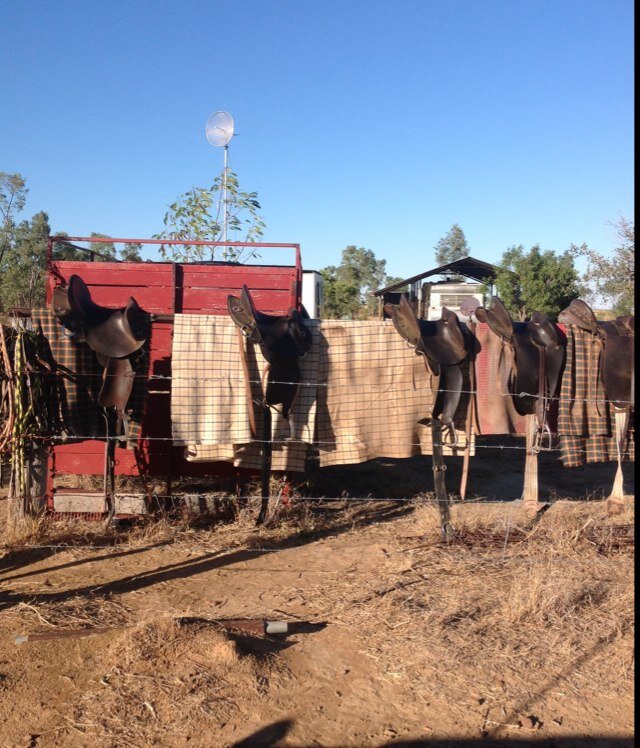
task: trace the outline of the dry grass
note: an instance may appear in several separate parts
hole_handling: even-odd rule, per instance
[[[131,625],[132,617],[128,608],[119,600],[100,598],[74,597],[65,601],[44,603],[18,603],[15,607],[3,612],[3,618],[5,622],[18,623],[27,630],[51,631],[57,629],[86,629],[106,627],[125,627]]]
[[[274,662],[260,660],[254,656],[241,654],[235,642],[217,628],[202,622],[179,621],[170,617],[160,617],[142,623],[113,637],[102,658],[102,667],[97,676],[94,686],[87,691],[73,710],[73,716],[60,726],[61,738],[80,733],[88,744],[99,746],[130,745],[174,745],[200,738],[215,725],[221,725],[243,711],[242,698],[264,696],[268,689],[266,673],[272,679],[277,668]]]
[[[170,541],[176,551],[266,547],[285,548],[328,537],[338,553],[352,543],[376,549],[376,566],[355,564],[345,572],[307,577],[290,591],[280,586],[307,620],[327,620],[332,627],[343,627],[382,668],[386,678],[408,687],[413,692],[455,703],[471,693],[476,702],[503,711],[502,724],[539,702],[551,690],[569,690],[579,696],[601,688],[625,698],[632,685],[633,577],[633,506],[614,518],[607,515],[604,504],[558,502],[535,524],[512,505],[454,505],[455,538],[446,544],[440,538],[438,509],[431,503],[416,504],[411,513],[394,515],[399,505],[347,504],[300,501],[281,514],[278,521],[256,530],[254,508],[244,509],[235,522],[201,529],[186,520],[150,522],[133,528],[127,535],[38,523],[12,542],[67,542],[70,538],[144,545]],[[277,659],[242,656],[235,643],[216,628],[202,624],[182,625],[172,617],[154,617],[136,622],[120,599],[73,599],[58,603],[20,605],[2,615],[33,630],[98,626],[127,626],[107,636],[95,681],[59,728],[60,741],[75,739],[91,745],[177,745],[201,734],[205,725],[222,724],[259,704],[269,688],[284,688],[290,675]],[[389,515],[396,518],[393,525],[380,525]]]
[[[432,506],[416,509],[415,535],[398,544],[377,576],[377,589],[363,595],[357,579],[350,590],[341,587],[341,601],[336,601],[330,617],[346,626],[364,626],[368,638],[395,676],[437,684],[434,689],[451,694],[463,686],[454,673],[459,666],[479,672],[473,688],[490,694],[495,688],[495,679],[505,667],[510,671],[513,694],[535,692],[557,673],[570,680],[574,664],[631,635],[634,621],[633,554],[633,512],[610,519],[601,506],[573,506],[552,510],[531,530],[528,521],[505,507],[459,506],[454,510],[455,540],[446,544],[438,540],[438,511]],[[628,677],[621,677],[617,686],[623,691],[630,687],[630,656],[628,648],[623,658]],[[414,655],[409,661],[403,654],[409,642]]]

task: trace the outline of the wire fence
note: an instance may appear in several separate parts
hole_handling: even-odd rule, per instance
[[[240,468],[261,469],[266,444],[272,449],[272,470],[304,472],[310,458],[324,467],[363,462],[380,457],[399,459],[433,452],[429,420],[434,404],[433,378],[421,357],[417,357],[390,325],[372,322],[350,327],[340,323],[323,325],[322,336],[314,325],[314,347],[300,362],[300,380],[273,378],[269,386],[283,386],[298,390],[289,420],[284,418],[280,408],[272,408],[272,427],[270,439],[263,434],[265,373],[269,369],[258,347],[245,349],[246,370],[242,364],[236,327],[227,318],[184,314],[189,319],[177,320],[171,359],[164,363],[171,371],[158,373],[148,351],[139,361],[140,371],[133,371],[135,406],[126,408],[133,427],[128,446],[153,452],[154,445],[182,446],[187,462],[229,462]],[[122,445],[124,435],[105,429],[105,411],[96,404],[103,383],[119,378],[103,370],[90,349],[62,337],[36,341],[32,331],[29,346],[14,344],[13,356],[19,348],[24,361],[20,367],[13,366],[3,354],[0,421],[4,452],[28,451],[29,444],[58,447],[90,440]],[[445,455],[461,457],[468,453],[529,453],[528,443],[499,443],[483,437],[501,435],[524,436],[524,420],[516,405],[519,401],[539,399],[540,392],[510,392],[503,377],[477,376],[472,379],[467,366],[460,386],[450,387],[443,376],[437,395],[460,398],[454,417],[457,443],[446,444]],[[609,442],[597,459],[633,458],[633,425],[620,453],[615,448],[614,410],[632,402],[607,399],[592,382],[585,392],[576,391],[573,370],[567,369],[560,392],[543,398],[554,439],[544,451],[563,456],[562,439],[567,437],[560,432],[554,412],[560,408],[603,409],[597,436]],[[414,501],[403,497],[321,497],[327,501]],[[477,361],[487,375],[496,361]],[[253,410],[258,428],[252,428],[249,412]],[[11,409],[18,392],[21,407]],[[21,430],[16,428],[16,412],[21,417]],[[163,417],[153,417],[161,406]],[[496,428],[496,411],[502,419]],[[12,418],[14,428],[6,428]]]

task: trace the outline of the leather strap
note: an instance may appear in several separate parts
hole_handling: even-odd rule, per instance
[[[603,348],[603,339],[599,336],[592,336],[588,348],[587,385],[587,409],[589,416],[593,419],[598,418],[602,418],[604,411],[601,405],[604,406],[604,399],[603,386],[601,380],[601,367]]]
[[[469,470],[471,441],[472,428],[475,427],[478,434],[480,432],[477,420],[475,353],[472,345],[468,356],[469,376],[469,399],[468,403],[465,433],[466,443],[460,485],[460,497],[461,501],[465,501]],[[475,325],[471,322],[467,324],[471,332],[475,337]]]
[[[245,346],[245,338],[247,341],[247,345],[249,345],[249,339],[243,333],[239,326],[236,330],[240,352],[240,356],[245,380],[245,388],[248,410],[248,414],[251,431],[254,438],[257,438],[257,428],[249,372],[247,358],[247,352]]]

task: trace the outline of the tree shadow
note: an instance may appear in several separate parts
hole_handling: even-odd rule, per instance
[[[256,547],[246,549],[228,552],[221,551],[205,554],[197,558],[165,565],[150,571],[129,575],[111,582],[100,584],[94,584],[68,590],[35,594],[6,591],[0,592],[0,611],[25,602],[32,604],[55,603],[64,602],[75,597],[110,597],[144,589],[164,582],[187,578],[235,564],[255,559]],[[304,545],[332,536],[338,536],[352,530],[354,525],[353,518],[317,531],[299,532],[290,537],[280,538],[261,543],[259,550],[268,553],[273,553],[293,547]],[[410,512],[412,507],[405,506],[370,507],[366,512],[362,512],[362,525],[392,521]]]
[[[3,577],[2,581],[6,582],[38,575],[44,573],[48,574],[62,569],[66,569],[97,561],[135,555],[151,549],[169,545],[172,541],[163,541],[154,544],[122,551],[118,551],[105,555],[88,557],[57,565],[18,574],[8,577]],[[61,546],[57,548],[38,548],[13,551],[6,555],[13,557],[17,557],[12,565],[7,567],[5,571],[16,569],[44,560],[55,553],[69,549],[74,546]],[[2,568],[6,557],[0,560],[0,568]]]
[[[377,748],[506,748],[578,748],[631,748],[635,745],[634,738],[615,736],[593,736],[570,735],[544,738],[525,738],[503,739],[482,737],[474,738],[453,737],[449,738],[436,738],[400,739],[378,744]],[[295,724],[292,719],[283,719],[263,727],[244,738],[232,744],[230,748],[284,748],[288,743],[284,740]],[[315,740],[305,744],[295,741],[302,748],[309,748],[321,746],[325,748],[341,748],[340,745],[324,743]]]
[[[285,738],[293,725],[293,720],[281,720],[265,727],[264,727],[245,738],[232,744],[230,748],[277,748],[278,744],[282,745],[281,741]]]

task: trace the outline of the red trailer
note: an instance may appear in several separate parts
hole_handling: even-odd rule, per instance
[[[260,310],[272,314],[286,314],[291,307],[301,308],[302,269],[299,244],[216,242],[183,242],[164,240],[54,236],[49,240],[46,285],[46,301],[49,306],[55,286],[67,283],[71,275],[77,274],[84,280],[97,304],[114,308],[123,307],[131,295],[152,317],[152,330],[148,361],[149,387],[140,436],[136,449],[116,448],[116,475],[166,479],[168,494],[174,477],[232,476],[240,472],[229,463],[200,463],[186,461],[183,448],[172,444],[170,411],[172,338],[174,314],[202,314],[227,315],[227,294],[238,294],[244,283],[248,286]],[[77,512],[102,513],[104,493],[61,487],[65,475],[103,475],[105,442],[96,438],[66,443],[57,443],[50,449],[46,505],[50,512]],[[139,243],[143,245],[183,245],[211,247],[249,247],[265,260],[293,257],[293,264],[287,265],[222,262],[93,262],[101,243]],[[88,262],[58,260],[55,256],[56,245],[65,245],[88,252]],[[144,511],[146,505],[142,495],[139,501],[130,503],[128,513]],[[127,514],[126,505],[121,505],[116,513]],[[78,247],[78,243],[89,243],[91,248]]]

